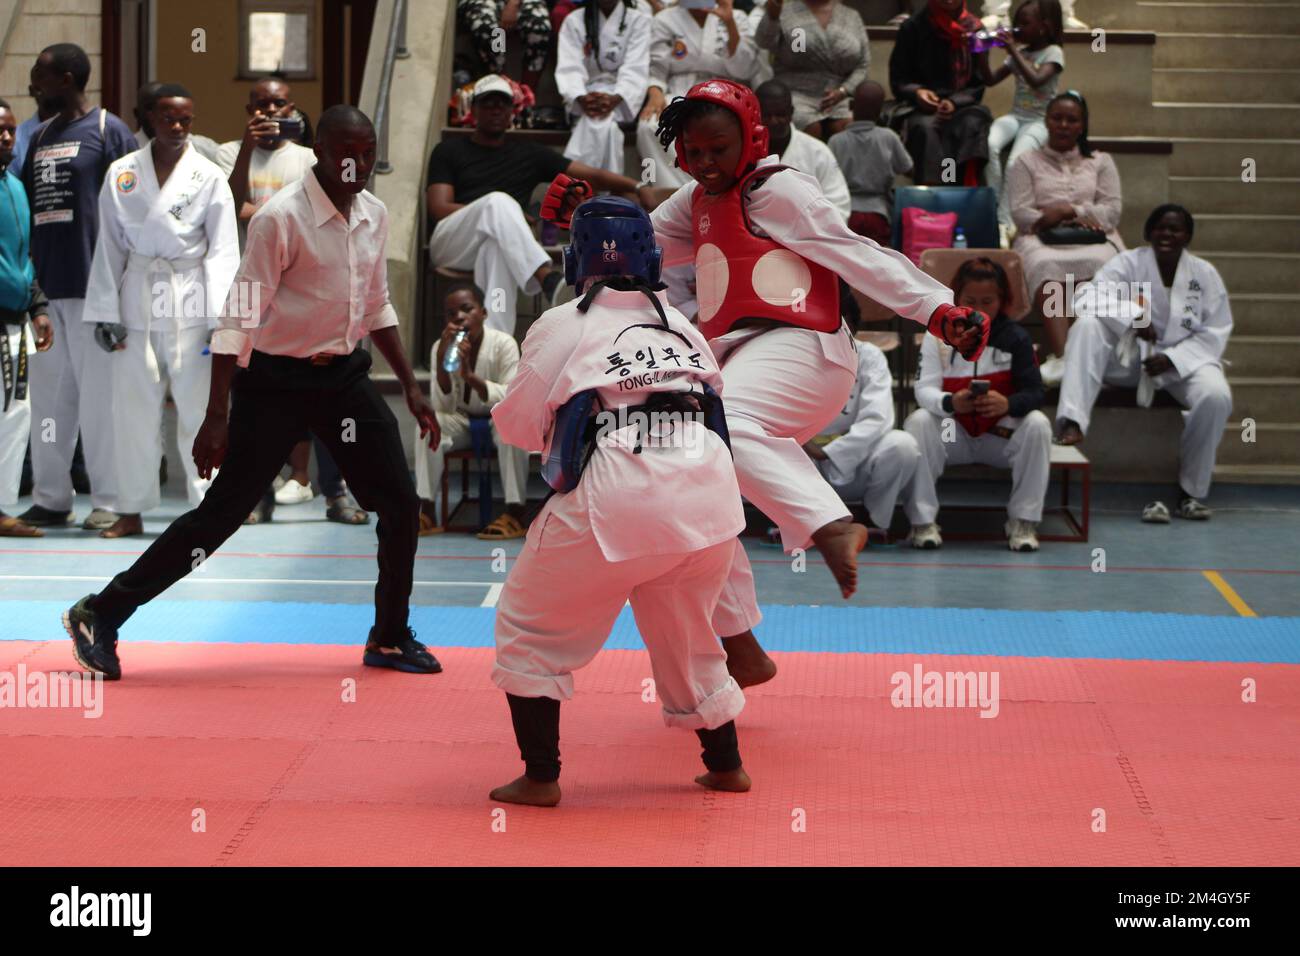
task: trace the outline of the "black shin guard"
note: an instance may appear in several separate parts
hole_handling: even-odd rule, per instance
[[[713,772],[728,772],[738,770],[742,764],[739,752],[736,727],[733,720],[713,730],[695,730],[704,748],[702,759],[707,769]]]
[[[560,774],[559,743],[559,725],[560,701],[545,697],[529,698],[506,693],[515,733],[528,778],[538,782],[556,782]]]

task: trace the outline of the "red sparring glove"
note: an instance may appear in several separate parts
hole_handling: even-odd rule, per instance
[[[945,304],[937,308],[930,318],[928,325],[928,331],[955,349],[968,361],[974,361],[980,356],[988,340],[990,329],[990,321],[984,314],[964,306]]]
[[[557,175],[550,185],[542,201],[540,215],[543,220],[552,221],[561,227],[568,228],[572,213],[581,202],[593,195],[592,185],[584,180],[572,178],[562,173]]]

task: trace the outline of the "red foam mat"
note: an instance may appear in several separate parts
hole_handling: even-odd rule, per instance
[[[641,681],[651,673],[644,652],[606,651],[577,676],[577,697],[563,709],[564,800],[557,810],[494,806],[486,792],[521,772],[505,702],[488,678],[493,653],[486,649],[439,649],[447,673],[429,678],[362,668],[359,648],[322,645],[123,644],[124,682],[106,685],[102,717],[89,720],[73,709],[0,708],[0,859],[8,865],[476,865],[1300,865],[1300,666],[891,655],[778,654],[779,678],[751,692],[739,723],[743,757],[756,787],[744,795],[708,793],[691,782],[700,769],[695,736],[663,727],[657,705],[641,701]],[[998,671],[1001,699],[997,718],[980,718],[975,710],[894,708],[890,676],[919,662],[928,670]],[[0,643],[0,669],[50,672],[73,667],[66,644]],[[1244,677],[1256,679],[1259,703],[1240,701]],[[356,680],[356,702],[342,700],[348,680]],[[1105,812],[1105,832],[1093,830],[1097,809]]]

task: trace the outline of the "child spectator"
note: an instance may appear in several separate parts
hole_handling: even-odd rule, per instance
[[[1059,0],[1026,0],[1015,11],[1015,36],[1004,28],[998,33],[1006,44],[1007,58],[996,71],[990,70],[987,50],[976,57],[977,68],[987,87],[996,85],[1010,75],[1016,75],[1012,112],[996,119],[990,128],[988,145],[989,157],[985,170],[986,182],[999,194],[998,217],[1003,230],[1010,228],[1011,219],[1003,179],[1002,152],[1009,148],[1007,168],[1026,151],[1042,146],[1047,138],[1045,119],[1047,105],[1054,98],[1064,63],[1062,15]]]
[[[903,425],[920,446],[923,455],[916,478],[917,504],[912,534],[928,533],[939,508],[934,486],[946,464],[982,463],[1012,470],[1013,482],[1005,531],[1012,551],[1037,551],[1039,546],[1036,532],[1049,480],[1051,425],[1039,408],[1045,398],[1030,333],[1003,313],[1011,292],[1005,269],[988,258],[979,257],[964,263],[953,280],[954,302],[994,316],[987,349],[974,363],[966,360],[948,346],[928,337],[922,346],[920,370],[914,393],[919,407]],[[933,528],[934,547],[940,545],[937,526]],[[988,384],[971,388],[976,381]]]
[[[828,144],[848,183],[852,210],[848,224],[854,232],[886,246],[890,244],[894,176],[912,170],[912,160],[899,137],[892,130],[877,125],[885,98],[884,87],[869,79],[858,85],[854,92],[853,103],[854,122],[843,131],[832,136]]]

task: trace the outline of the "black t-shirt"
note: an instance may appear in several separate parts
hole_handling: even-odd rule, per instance
[[[571,161],[555,150],[535,143],[508,140],[498,148],[476,144],[468,137],[457,136],[445,139],[433,149],[429,162],[426,186],[436,183],[447,183],[453,186],[453,202],[467,204],[493,191],[501,191],[511,196],[525,209],[538,183],[549,182],[567,169]]]

